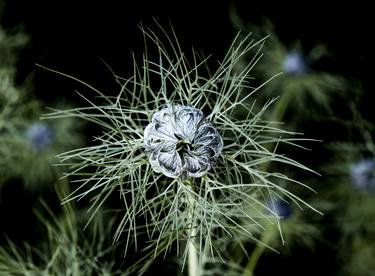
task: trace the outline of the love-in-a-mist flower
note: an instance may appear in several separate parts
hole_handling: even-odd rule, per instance
[[[149,161],[154,171],[165,175],[172,178],[183,177],[201,177],[212,167],[222,150],[223,146],[222,138],[213,125],[206,119],[201,111],[190,106],[172,105],[157,112],[153,115],[151,123],[145,128],[144,137],[144,143],[148,156]]]
[[[292,216],[292,210],[289,204],[283,200],[279,199],[275,199],[277,200],[270,200],[267,202],[267,206],[270,211],[272,211],[271,214],[276,215],[280,218],[285,220]]]
[[[28,141],[32,148],[39,151],[42,150],[46,149],[52,143],[54,136],[52,129],[46,124],[37,122],[30,125],[26,130],[26,137]]]
[[[44,105],[34,97],[30,90],[33,90],[31,81],[26,81],[22,84],[17,82],[17,62],[20,51],[26,44],[28,40],[27,36],[21,32],[14,33],[14,32],[9,33],[3,30],[0,25],[0,145],[0,188],[5,183],[11,182],[15,178],[23,181],[25,188],[35,190],[44,188],[52,184],[60,177],[62,172],[61,167],[52,166],[56,161],[55,155],[59,152],[68,150],[78,146],[82,145],[81,132],[77,131],[80,124],[72,119],[65,119],[47,123],[39,120]]]
[[[292,146],[297,139],[290,137],[291,133],[280,129],[262,118],[272,101],[263,106],[257,107],[253,96],[261,87],[251,88],[253,80],[249,74],[260,56],[256,56],[240,71],[233,70],[241,59],[254,50],[258,53],[263,41],[256,42],[249,36],[242,39],[236,38],[225,57],[217,66],[216,70],[208,70],[206,59],[194,52],[190,61],[177,41],[169,36],[164,37],[166,45],[152,32],[144,31],[145,39],[154,43],[159,54],[151,59],[146,51],[141,65],[134,63],[134,75],[127,79],[116,77],[121,86],[118,97],[108,97],[88,84],[84,84],[99,95],[105,102],[98,105],[84,96],[92,106],[56,112],[46,116],[51,118],[68,116],[79,117],[95,123],[103,129],[103,133],[95,139],[96,145],[60,154],[61,161],[66,162],[77,177],[83,177],[81,187],[68,197],[66,201],[91,195],[95,197],[91,210],[95,210],[110,197],[112,201],[119,199],[123,207],[123,216],[116,233],[115,240],[126,234],[126,249],[133,243],[138,248],[138,240],[147,240],[147,250],[153,251],[153,257],[173,249],[184,263],[188,257],[190,269],[196,264],[201,269],[205,268],[203,263],[225,254],[220,248],[224,239],[236,237],[237,242],[251,239],[256,240],[253,235],[262,231],[268,217],[264,212],[267,207],[266,197],[276,196],[302,204],[306,203],[277,184],[277,180],[289,181],[289,177],[273,169],[273,161],[311,171],[306,167],[278,152],[279,145]],[[142,271],[148,266],[140,262]],[[112,192],[120,195],[111,197]]]
[[[295,50],[292,50],[286,55],[283,61],[282,67],[285,72],[292,75],[299,76],[303,75],[307,73],[309,67],[305,58],[302,54],[302,53]]]
[[[316,114],[322,115],[322,112],[332,113],[332,99],[336,97],[342,97],[347,86],[347,82],[343,77],[324,71],[316,70],[315,65],[324,57],[329,57],[328,50],[322,45],[318,44],[311,48],[304,47],[304,41],[297,39],[289,45],[286,45],[275,31],[277,29],[271,22],[267,21],[257,30],[264,35],[269,35],[262,60],[255,69],[259,77],[268,78],[277,74],[282,73],[281,75],[264,87],[264,92],[259,96],[259,100],[266,100],[273,97],[280,97],[275,107],[270,114],[269,120],[296,122],[302,115],[313,116]]]
[[[359,189],[373,192],[374,190],[375,192],[375,160],[373,159],[363,159],[350,166],[350,175],[352,182],[353,185]]]

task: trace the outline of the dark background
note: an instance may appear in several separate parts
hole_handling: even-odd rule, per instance
[[[344,76],[349,82],[362,82],[365,95],[360,105],[365,117],[371,119],[372,114],[373,84],[372,80],[373,18],[372,9],[359,2],[352,4],[328,4],[313,1],[296,4],[275,4],[268,1],[195,1],[101,1],[97,3],[89,1],[7,0],[1,23],[5,28],[12,29],[22,28],[31,38],[29,45],[21,54],[18,64],[18,82],[21,83],[33,72],[35,94],[48,106],[60,101],[76,102],[77,98],[73,92],[79,85],[74,82],[35,66],[36,63],[74,76],[91,84],[105,93],[117,93],[118,89],[110,72],[99,58],[105,60],[118,75],[126,77],[132,74],[131,51],[141,53],[143,49],[143,42],[139,24],[153,28],[156,21],[166,28],[172,24],[186,52],[193,48],[202,50],[205,55],[213,54],[213,60],[220,60],[237,32],[230,21],[229,13],[234,7],[243,19],[251,23],[259,24],[264,16],[273,21],[282,40],[287,44],[296,39],[302,40],[305,47],[311,47],[320,42],[326,45],[334,58],[322,65],[325,70]],[[276,256],[261,259],[257,275],[268,275],[275,272],[283,274],[296,275],[316,275],[325,271],[322,275],[335,275],[336,265],[334,248],[323,244],[315,250],[318,254],[301,249],[294,250],[292,254],[299,255],[289,259]],[[13,217],[23,217],[19,225],[8,223],[7,232],[14,231],[32,223],[28,220],[33,202],[26,194],[23,199],[16,187],[7,193],[9,200],[18,196],[19,202],[3,200],[3,210],[12,205],[13,213],[2,211],[3,225],[8,221],[14,223]],[[26,238],[32,238],[32,230],[27,234],[19,234]],[[335,238],[332,232],[332,244]]]
[[[179,36],[185,49],[189,51],[192,46],[203,51],[206,55],[213,54],[219,60],[236,33],[229,19],[229,13],[233,6],[245,21],[253,23],[260,23],[262,17],[270,18],[275,24],[277,33],[286,43],[300,38],[307,47],[323,42],[336,58],[336,63],[328,65],[331,69],[350,78],[363,80],[366,88],[372,91],[371,76],[371,69],[370,55],[373,48],[372,35],[373,16],[369,7],[357,1],[353,4],[333,3],[311,1],[298,4],[288,3],[278,4],[268,1],[183,1],[89,1],[7,0],[2,22],[5,28],[22,25],[33,41],[20,59],[20,79],[31,71],[36,70],[36,92],[40,97],[50,100],[59,95],[69,95],[71,91],[66,90],[63,82],[56,84],[56,76],[52,76],[53,82],[49,82],[51,76],[42,70],[35,68],[35,62],[68,73],[88,81],[92,80],[107,87],[108,72],[98,58],[102,58],[118,73],[124,76],[131,70],[131,50],[137,52],[143,45],[139,22],[146,26],[155,26],[154,18],[164,27],[171,23]]]

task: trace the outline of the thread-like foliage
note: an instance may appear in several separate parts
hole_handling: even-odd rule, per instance
[[[208,59],[193,51],[191,60],[184,54],[172,29],[169,33],[161,28],[162,39],[149,29],[143,29],[146,48],[141,64],[134,61],[134,74],[129,78],[115,77],[121,87],[118,97],[110,97],[78,79],[53,70],[49,70],[76,80],[95,92],[105,103],[99,104],[90,97],[82,96],[88,103],[88,107],[52,112],[45,118],[77,117],[93,122],[102,128],[102,134],[94,139],[95,145],[63,153],[58,156],[62,164],[70,167],[71,172],[67,176],[74,175],[79,176],[79,186],[64,202],[90,196],[92,200],[91,210],[94,217],[96,212],[114,192],[123,200],[123,215],[116,232],[115,240],[126,234],[126,251],[131,243],[137,248],[139,237],[147,237],[148,241],[144,249],[149,253],[143,260],[149,260],[163,252],[175,250],[185,264],[189,241],[199,253],[201,265],[212,257],[216,258],[221,255],[216,243],[225,237],[241,243],[240,235],[256,240],[256,234],[262,231],[264,222],[275,221],[276,214],[266,206],[270,198],[281,197],[301,207],[308,204],[276,183],[279,179],[299,183],[276,171],[264,171],[268,163],[276,162],[309,171],[309,169],[277,151],[279,143],[294,146],[297,139],[291,137],[294,133],[281,130],[274,123],[262,120],[263,113],[272,105],[273,99],[259,109],[255,104],[255,95],[269,80],[259,87],[252,87],[251,71],[261,57],[261,48],[264,41],[255,41],[250,34],[242,39],[238,35],[214,73],[210,73],[207,64]],[[144,149],[144,130],[156,112],[170,105],[190,106],[203,111],[207,120],[213,124],[223,139],[223,150],[216,163],[208,173],[199,178],[169,178],[152,170]],[[251,52],[254,58],[239,72],[233,70],[237,63]],[[149,56],[149,42],[156,46],[158,56]]]
[[[32,276],[41,275],[69,275],[73,276],[84,275],[123,275],[123,271],[116,267],[112,252],[115,248],[110,246],[110,239],[106,238],[111,231],[114,219],[103,212],[97,215],[84,234],[80,231],[82,224],[80,220],[81,215],[72,202],[63,206],[62,215],[56,215],[44,201],[42,201],[43,210],[34,211],[44,226],[45,238],[42,243],[36,246],[28,243],[21,246],[9,241],[8,246],[2,245],[0,248],[0,275],[28,275]],[[69,188],[66,183],[61,182],[57,187],[57,192],[59,196],[65,196]]]

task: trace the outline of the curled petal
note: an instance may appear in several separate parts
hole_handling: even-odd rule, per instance
[[[160,153],[158,157],[160,171],[164,174],[169,177],[175,178],[179,176],[181,174],[182,170],[182,162],[179,154],[175,151],[172,152]]]

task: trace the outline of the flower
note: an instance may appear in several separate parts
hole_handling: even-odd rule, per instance
[[[257,58],[243,69],[234,74],[234,68],[241,58],[261,46],[261,42],[254,42],[250,36],[243,38],[237,37],[215,71],[208,70],[206,59],[193,52],[193,63],[189,62],[186,56],[178,50],[180,45],[164,31],[167,47],[154,32],[145,31],[145,40],[150,39],[157,48],[159,55],[151,59],[145,53],[141,64],[134,63],[134,75],[128,78],[115,77],[123,87],[117,97],[108,97],[88,84],[81,82],[100,96],[105,104],[97,104],[83,96],[91,106],[51,113],[43,118],[81,117],[102,127],[103,133],[96,137],[94,145],[59,154],[58,158],[73,171],[68,175],[75,175],[83,180],[81,190],[66,197],[67,201],[91,195],[95,197],[91,207],[93,214],[106,202],[112,193],[120,193],[116,197],[123,205],[123,214],[113,239],[118,242],[122,234],[126,235],[125,253],[132,242],[136,247],[139,239],[150,242],[143,252],[153,251],[153,257],[172,251],[177,246],[177,255],[182,258],[184,264],[187,259],[193,263],[199,257],[208,253],[212,259],[221,254],[217,249],[222,248],[224,237],[236,237],[242,247],[243,237],[256,240],[253,233],[264,230],[267,217],[264,213],[265,198],[289,198],[314,209],[298,197],[277,184],[278,180],[296,182],[283,173],[273,169],[275,163],[281,163],[312,172],[310,169],[279,152],[279,144],[292,145],[300,139],[290,137],[293,133],[279,129],[273,123],[264,119],[267,110],[273,100],[258,108],[251,97],[262,87],[251,87],[253,77],[249,74]],[[147,267],[141,260],[133,267]],[[76,80],[73,76],[47,69]],[[185,249],[178,249],[182,242]],[[148,262],[150,258],[141,258]],[[204,116],[202,110],[208,111]]]
[[[370,191],[375,191],[375,160],[369,159],[363,159],[352,165],[350,170],[350,174],[353,185],[358,188]]]
[[[48,125],[41,123],[34,123],[28,127],[26,131],[26,136],[32,148],[39,151],[44,149],[48,147],[51,143],[53,139],[53,133],[51,129]]]
[[[304,74],[308,71],[308,66],[304,57],[300,52],[294,50],[294,51],[289,52],[286,56],[283,62],[283,70],[292,75],[299,76],[303,75]]]
[[[269,209],[269,211],[271,211],[277,215],[279,217],[284,220],[289,218],[292,214],[292,210],[290,207],[288,203],[280,199],[276,199],[278,200],[271,200],[267,202],[267,206]]]
[[[206,119],[201,111],[193,107],[180,105],[175,105],[163,109],[157,112],[153,115],[151,123],[145,128],[144,135],[144,143],[150,164],[155,172],[160,173],[172,178],[183,177],[200,177],[207,173],[211,168],[213,164],[222,151],[223,143],[221,136],[210,122]]]

